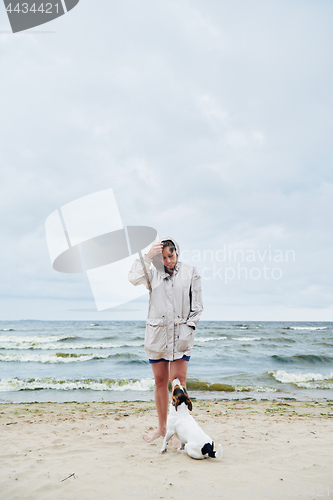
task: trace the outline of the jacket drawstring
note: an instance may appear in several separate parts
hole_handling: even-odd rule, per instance
[[[145,264],[141,251],[137,252],[139,253],[140,260],[143,267],[144,272],[146,280],[147,280],[148,288],[150,293],[152,292],[152,288],[151,283],[149,279],[149,278]]]

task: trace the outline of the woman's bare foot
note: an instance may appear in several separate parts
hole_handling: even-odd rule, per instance
[[[144,434],[143,438],[146,442],[150,443],[159,438],[160,437],[164,437],[165,433],[164,435],[159,429],[155,429],[155,430],[149,433]],[[171,445],[174,447],[179,448],[181,444],[180,440],[179,440],[176,435],[172,436]]]
[[[164,437],[165,433],[162,433],[159,428],[149,433],[144,434],[143,438],[146,442],[150,443],[156,439],[160,437]]]

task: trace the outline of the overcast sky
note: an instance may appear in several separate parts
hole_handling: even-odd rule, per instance
[[[202,274],[204,309],[203,320],[278,320],[333,321],[332,260],[333,238],[333,129],[332,2],[328,0],[121,0],[82,0],[71,12],[45,25],[12,35],[4,7],[0,4],[0,103],[0,204],[1,208],[0,285],[0,319],[146,319],[147,296],[122,306],[123,311],[97,311],[87,275],[57,273],[52,267],[46,243],[44,223],[49,214],[66,203],[107,188],[113,189],[124,224],[154,226],[160,235],[172,235],[179,243],[185,261],[195,264]]]

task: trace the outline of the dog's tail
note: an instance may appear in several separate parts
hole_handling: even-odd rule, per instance
[[[221,444],[219,444],[217,449],[216,452],[215,458],[218,460],[221,460],[223,456],[223,449]]]

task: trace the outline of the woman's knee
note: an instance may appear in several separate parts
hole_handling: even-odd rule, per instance
[[[155,375],[154,380],[155,378],[155,387],[158,388],[166,387],[168,386],[168,382],[169,378],[168,376],[159,375]]]
[[[188,362],[184,360],[178,360],[176,361],[171,363],[170,371],[170,375],[171,381],[176,378],[178,378],[182,386],[186,387],[187,370],[188,366]]]
[[[155,382],[155,387],[157,388],[166,387],[168,386],[169,376],[169,368],[168,364],[164,362],[160,362],[160,363],[154,365],[153,370]]]

